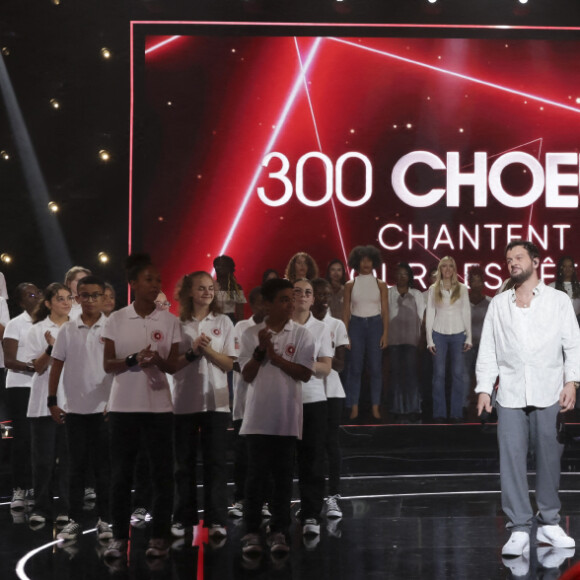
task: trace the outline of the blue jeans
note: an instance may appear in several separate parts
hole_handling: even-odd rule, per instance
[[[454,418],[461,418],[463,414],[463,408],[465,397],[465,392],[463,354],[463,347],[466,336],[464,332],[447,335],[433,331],[432,334],[436,352],[433,358],[433,380],[432,384],[433,394],[433,417],[440,418],[447,417],[445,389],[446,367],[447,351],[450,351],[452,380],[450,416]]]
[[[362,374],[366,357],[368,371],[370,378],[371,401],[374,406],[380,404],[382,387],[382,351],[379,344],[383,333],[383,324],[381,315],[364,318],[352,315],[349,324],[349,334],[351,347],[348,370],[348,378],[346,386],[346,406],[351,407],[358,404],[359,400]]]

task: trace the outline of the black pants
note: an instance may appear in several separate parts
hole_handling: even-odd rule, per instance
[[[301,509],[300,516],[302,521],[311,518],[319,519],[321,514],[325,490],[324,451],[328,417],[328,410],[327,401],[303,404],[303,428],[302,439],[297,441],[297,457],[299,485],[301,500]]]
[[[173,413],[131,413],[109,412],[111,454],[111,517],[115,539],[128,539],[131,510],[131,485],[138,451],[142,440],[146,449],[151,467],[151,476],[153,487],[153,496],[151,513],[153,518],[151,534],[151,538],[164,538],[170,535],[171,518],[173,499],[173,451],[172,442]]]
[[[11,468],[12,472],[13,488],[30,489],[32,487],[31,448],[31,430],[27,412],[30,394],[30,387],[11,387],[6,390],[6,395],[9,414],[12,421],[12,433]]]
[[[345,398],[327,398],[328,418],[326,440],[326,452],[328,464],[328,495],[336,495],[340,493],[341,452],[339,444],[339,435],[340,423]]]
[[[247,435],[248,469],[246,484],[244,515],[244,521],[247,533],[258,533],[262,520],[261,510],[266,497],[266,491],[271,478],[273,482],[273,490],[269,506],[272,516],[270,523],[270,531],[287,533],[290,525],[290,504],[292,497],[294,458],[296,446],[296,437],[269,435]]]
[[[198,447],[201,446],[203,467],[204,511],[204,520],[207,525],[217,524],[225,525],[227,517],[227,466],[226,462],[227,444],[227,429],[229,422],[229,414],[224,412],[203,412],[174,416],[175,470],[175,494],[174,521],[190,526],[198,523],[197,481],[196,472]]]
[[[35,499],[34,512],[49,518],[56,515],[69,513],[69,467],[67,437],[66,426],[57,424],[51,416],[46,417],[30,418],[31,432],[32,465]],[[58,497],[53,509],[53,496],[55,492]]]
[[[243,420],[233,420],[234,442],[234,503],[243,500],[245,495],[245,485],[247,474],[247,451],[246,438],[239,435],[240,428]]]
[[[109,498],[110,466],[108,425],[102,413],[88,414],[79,414],[67,413],[65,422],[68,438],[69,449],[70,471],[69,497],[70,501],[70,516],[78,521],[82,515],[84,494],[84,488],[88,485],[89,468],[94,476],[90,478],[95,484],[97,497],[96,501],[97,515],[104,521],[110,521]]]

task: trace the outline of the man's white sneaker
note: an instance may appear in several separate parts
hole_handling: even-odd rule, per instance
[[[529,553],[530,545],[529,533],[521,531],[514,531],[511,535],[507,543],[502,547],[502,555],[505,556],[518,557],[525,553]]]
[[[573,557],[575,552],[575,548],[556,548],[552,546],[539,546],[537,550],[538,563],[545,569],[558,568],[568,559]]]
[[[539,544],[547,544],[557,548],[575,548],[575,540],[566,534],[564,530],[559,525],[544,525],[538,527],[536,538]]]
[[[341,518],[343,514],[339,506],[338,501],[342,497],[338,494],[330,496],[326,499],[326,513],[327,517],[332,518]]]

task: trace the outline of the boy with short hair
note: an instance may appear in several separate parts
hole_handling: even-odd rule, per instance
[[[78,520],[82,513],[84,489],[88,465],[93,466],[96,484],[97,498],[96,504],[98,517],[97,532],[99,540],[112,538],[112,531],[107,521],[109,517],[109,456],[108,432],[104,412],[110,393],[112,377],[105,373],[102,362],[104,347],[102,333],[106,318],[102,311],[102,306],[105,284],[100,278],[90,275],[79,280],[76,299],[81,309],[81,313],[62,326],[52,352],[53,361],[49,378],[49,394],[47,402],[52,418],[58,423],[66,423],[69,444],[70,464],[70,521],[56,537],[63,540],[75,540],[82,530]],[[67,402],[67,414],[58,406],[57,392],[61,373],[63,377],[62,383]]]
[[[248,384],[246,407],[240,434],[246,436],[248,452],[248,471],[246,483],[246,502],[244,508],[244,519],[247,534],[243,538],[243,552],[247,555],[262,553],[262,547],[259,532],[262,519],[261,512],[265,497],[264,488],[270,476],[274,482],[274,490],[270,505],[272,516],[268,541],[272,553],[283,555],[289,551],[287,536],[290,523],[290,505],[296,440],[302,436],[302,383],[308,381],[312,375],[315,343],[314,338],[308,330],[292,321],[294,306],[294,292],[292,283],[287,280],[273,279],[263,283],[262,294],[269,313],[265,321],[246,330],[242,336],[239,360],[243,378]]]

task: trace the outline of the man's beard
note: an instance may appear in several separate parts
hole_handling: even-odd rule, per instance
[[[510,274],[511,280],[516,284],[521,284],[526,281],[530,278],[533,272],[533,267],[534,266],[530,265],[529,269],[525,269],[521,271],[517,274]]]

